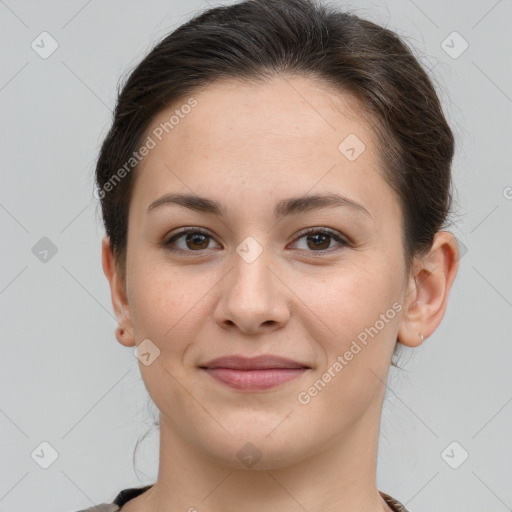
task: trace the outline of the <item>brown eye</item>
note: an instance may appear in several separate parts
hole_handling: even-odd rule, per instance
[[[331,239],[331,235],[323,233],[317,233],[313,235],[307,235],[307,240],[309,248],[323,250],[329,248]]]
[[[207,233],[197,229],[190,229],[186,230],[183,230],[171,237],[164,245],[166,247],[173,251],[180,253],[185,253],[198,252],[209,248],[209,242],[214,239]]]
[[[334,240],[338,246],[349,246],[350,244],[340,236],[337,232],[323,228],[321,229],[311,229],[302,233],[296,240],[305,240],[305,247],[299,247],[299,250],[304,252],[317,253],[331,252],[332,247],[331,244]]]
[[[193,249],[203,249],[207,248],[208,244],[207,235],[200,233],[188,233],[185,238],[185,242],[188,248]],[[206,239],[206,244],[204,243]]]

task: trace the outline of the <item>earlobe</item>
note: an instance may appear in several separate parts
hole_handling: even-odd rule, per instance
[[[411,276],[411,288],[404,300],[404,312],[398,332],[398,341],[406,346],[413,347],[418,346],[433,333],[440,323],[445,313],[450,290],[458,269],[458,246],[455,238],[450,232],[440,231],[435,235],[431,249],[426,256],[415,262],[413,274]]]
[[[124,283],[118,271],[109,238],[105,236],[102,241],[102,265],[104,273],[110,285],[112,305],[119,325],[116,329],[115,334],[117,340],[124,346],[135,346],[135,342],[131,320],[129,312],[129,306]]]
[[[115,331],[115,335],[120,344],[130,347],[131,346],[135,346],[134,338],[133,336],[133,332],[129,331],[121,325],[118,325]]]

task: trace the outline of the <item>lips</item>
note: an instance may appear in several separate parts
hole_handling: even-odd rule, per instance
[[[207,374],[220,383],[240,391],[264,391],[279,386],[300,376],[311,367],[300,362],[272,355],[263,355],[257,357],[249,358],[238,356],[230,356],[217,358],[199,367],[207,373]]]
[[[253,370],[276,369],[286,369],[309,368],[309,366],[299,362],[277,356],[267,355],[262,355],[256,357],[248,358],[241,356],[228,356],[215,359],[201,366],[201,368],[207,368],[211,369],[218,368],[222,368],[238,370]]]

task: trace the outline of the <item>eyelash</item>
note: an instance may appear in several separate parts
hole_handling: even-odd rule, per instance
[[[184,250],[171,247],[171,244],[180,238],[187,234],[193,233],[194,234],[201,234],[213,239],[213,237],[207,232],[199,228],[186,228],[176,233],[163,244],[167,249],[177,254],[189,256],[193,255],[190,253],[201,253],[207,249],[194,251],[192,250]],[[336,231],[326,228],[309,228],[301,232],[300,232],[295,240],[299,240],[310,234],[321,234],[330,236],[333,239],[338,242],[341,247],[348,247],[353,245],[340,236]],[[332,248],[315,251],[298,249],[302,253],[308,253],[311,255],[322,255],[328,253],[334,252]]]

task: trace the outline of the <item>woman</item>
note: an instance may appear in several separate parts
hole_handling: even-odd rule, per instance
[[[403,504],[376,488],[376,465],[379,429],[387,373],[399,346],[417,347],[436,330],[445,312],[449,292],[457,271],[458,249],[455,238],[444,229],[451,206],[451,162],[455,144],[431,82],[410,51],[393,32],[349,14],[304,0],[255,0],[210,9],[187,22],[159,43],[130,75],[119,96],[112,127],[101,148],[95,174],[105,227],[102,260],[118,322],[116,337],[125,347],[135,347],[144,384],[160,413],[160,465],[156,484],[121,491],[114,502],[89,509],[115,512],[178,511],[407,511]]]

